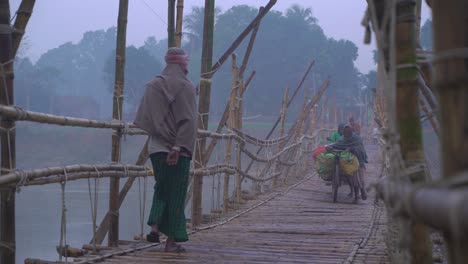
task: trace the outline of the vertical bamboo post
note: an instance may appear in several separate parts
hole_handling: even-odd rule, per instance
[[[181,47],[182,38],[183,22],[183,16],[184,4],[184,0],[177,0],[177,7],[176,26],[175,41],[176,47]]]
[[[237,130],[242,130],[242,95],[239,93],[242,88],[243,81],[239,75],[239,69],[237,66],[237,62],[235,54],[233,54],[233,62],[232,67],[233,83],[235,83],[235,96],[236,94],[235,103],[235,123],[234,125]],[[239,205],[242,201],[242,178],[240,174],[236,173],[236,201]],[[236,141],[236,166],[242,170],[241,154],[240,143]]]
[[[283,96],[281,109],[280,114],[280,137],[283,137],[285,132],[285,124],[286,116],[287,104],[288,100],[289,86],[287,86]],[[275,173],[279,172],[281,170],[281,166],[278,160],[275,161],[276,164],[275,167]],[[273,187],[277,187],[278,185],[278,179],[280,175],[277,175],[273,180]],[[279,144],[278,147],[278,151],[281,151],[284,146],[284,144]]]
[[[2,245],[0,252],[0,263],[15,264],[15,250],[16,245],[15,236],[15,192],[14,188],[9,188],[5,186],[1,186],[0,193],[0,242]],[[5,105],[14,105],[13,82],[14,78],[13,63],[12,30],[5,30],[0,33],[0,104]],[[12,170],[16,169],[16,133],[14,129],[15,125],[15,121],[1,118],[0,124],[1,158],[1,174],[7,174]],[[0,0],[0,26],[7,27],[10,25],[10,9],[9,0]]]
[[[438,93],[440,112],[441,144],[444,178],[453,178],[468,170],[468,156],[463,153],[468,153],[468,137],[466,131],[468,124],[467,116],[468,86],[467,76],[468,76],[467,58],[466,54],[468,49],[468,13],[468,0],[454,0],[450,1],[432,1],[434,44],[434,71],[432,85]],[[449,263],[468,263],[468,238],[466,234],[446,232],[445,236],[448,250]],[[457,50],[459,55],[447,55],[449,54],[457,54]]]
[[[210,106],[212,60],[213,52],[214,13],[215,7],[215,0],[205,0],[205,6],[203,40],[200,88],[198,109],[199,113],[198,129],[208,130],[208,125]],[[192,211],[192,226],[195,227],[201,224],[202,210],[202,198],[203,176],[199,175],[200,176],[194,176],[193,188]],[[201,139],[197,144],[195,152],[196,168],[202,166],[205,160],[203,156],[205,151],[206,139]]]
[[[237,76],[236,57],[234,53],[232,56],[232,78],[231,91],[229,103],[228,130],[232,131],[235,126],[236,112],[237,80]],[[227,209],[227,205],[229,202],[229,187],[230,175],[226,173],[224,179],[223,200],[224,208],[223,208],[226,213]],[[225,163],[229,165],[231,163],[232,149],[232,139],[228,139],[227,142],[225,159]]]
[[[167,24],[168,40],[168,48],[175,47],[176,45],[175,26],[175,14],[176,0],[168,0],[168,20]]]
[[[123,95],[124,88],[126,39],[127,19],[128,13],[128,0],[120,0],[119,5],[117,36],[116,53],[115,76],[113,103],[113,119],[118,120],[122,120],[123,104],[124,100]],[[110,185],[109,208],[111,215],[109,218],[109,225],[108,246],[118,246],[119,234],[119,178],[110,178]],[[121,158],[121,131],[117,130],[112,135],[112,162],[119,163]]]
[[[419,73],[417,68],[416,41],[418,33],[416,26],[416,6],[421,0],[405,0],[397,2],[397,17],[395,37],[396,42],[395,46],[397,67],[396,72],[397,79],[396,88],[396,123],[400,136],[400,145],[402,156],[406,166],[410,167],[417,164],[421,164],[425,162],[425,157],[422,142],[422,132],[418,104],[418,79]],[[432,250],[429,235],[426,227],[421,223],[410,221],[410,248],[411,262],[417,264],[432,263]],[[425,174],[422,170],[409,176],[411,181],[416,183],[425,181]]]

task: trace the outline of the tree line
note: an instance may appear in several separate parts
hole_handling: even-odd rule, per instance
[[[319,86],[322,81],[330,76],[332,82],[327,96],[334,97],[335,104],[351,110],[361,96],[370,96],[370,89],[376,86],[377,76],[375,71],[363,74],[354,66],[358,55],[358,47],[350,40],[338,40],[327,36],[312,13],[312,9],[294,5],[284,12],[272,11],[266,16],[261,23],[247,72],[255,70],[257,75],[245,95],[245,107],[248,114],[277,115],[283,92],[287,86],[294,87],[297,83],[311,60],[315,59],[316,63],[306,83],[306,87]],[[43,54],[35,64],[27,57],[18,58],[15,65],[15,95],[17,104],[34,111],[51,112],[52,99],[58,96],[86,96],[95,101],[100,108],[100,117],[105,118],[110,117],[114,76],[116,27],[86,32],[78,43],[68,42]],[[164,66],[164,54],[167,48],[167,39],[158,40],[154,37],[149,37],[141,47],[129,46],[127,50],[125,84],[125,104],[127,112],[133,112],[141,97],[145,83],[154,76],[160,73]],[[235,38],[250,22],[258,14],[258,9],[247,5],[239,5],[224,11],[217,9],[214,39],[214,58],[219,57]],[[200,74],[201,45],[203,32],[203,7],[193,7],[185,17],[183,47],[190,54],[189,77],[194,83],[198,83]],[[230,63],[226,63],[214,77],[212,92],[212,111],[215,116],[223,111],[231,88],[231,74]],[[425,48],[430,47],[430,25],[423,25],[421,40]],[[247,43],[243,43],[235,52],[240,56],[244,54]],[[299,100],[293,106],[291,114],[295,114],[299,109],[301,104]]]

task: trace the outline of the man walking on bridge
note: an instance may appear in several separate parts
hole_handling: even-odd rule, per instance
[[[134,123],[149,134],[149,141],[148,148],[156,182],[155,186],[152,206],[147,224],[153,229],[147,236],[147,240],[154,243],[159,242],[159,231],[168,237],[165,248],[165,252],[181,252],[186,251],[175,242],[184,242],[188,240],[184,210],[189,177],[190,163],[192,156],[194,144],[196,137],[196,120],[197,116],[195,87],[186,77],[187,73],[188,57],[184,50],[177,48],[170,48],[165,57],[167,65],[161,74],[150,81],[146,86],[145,93],[140,103]]]

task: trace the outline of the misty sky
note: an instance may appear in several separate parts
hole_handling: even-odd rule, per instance
[[[27,29],[27,35],[29,47],[25,54],[35,60],[43,53],[64,43],[70,41],[77,42],[87,30],[106,29],[112,26],[117,26],[118,0],[42,0],[36,2],[35,9]],[[366,0],[279,0],[273,9],[283,11],[295,3],[312,8],[313,15],[319,19],[319,24],[324,30],[327,36],[352,40],[359,48],[359,57],[356,63],[358,69],[365,73],[374,67],[372,59],[372,51],[374,47],[374,41],[371,46],[362,44],[364,30],[360,23],[366,7]],[[165,38],[167,34],[166,24],[167,0],[130,0],[127,34],[127,45],[141,46],[146,38],[151,35],[155,35],[157,39]],[[268,0],[217,0],[216,5],[224,11],[235,5],[246,4],[259,7],[266,4]],[[204,6],[204,0],[185,0],[185,13],[189,12],[192,6]],[[423,23],[430,15],[430,10],[424,5],[422,15]],[[21,0],[11,0],[12,15],[17,9]]]

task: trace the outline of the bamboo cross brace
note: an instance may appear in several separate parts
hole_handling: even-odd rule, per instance
[[[14,32],[12,33],[13,43],[13,57],[16,57],[16,55],[23,37],[28,23],[33,11],[35,3],[35,0],[22,0],[22,1],[18,9],[17,14],[14,25]]]

